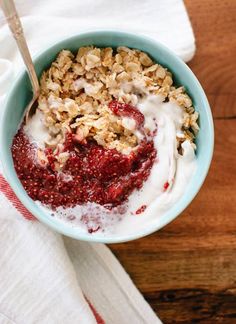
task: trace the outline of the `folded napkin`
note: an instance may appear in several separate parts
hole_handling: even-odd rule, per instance
[[[86,323],[103,323],[124,324],[132,322],[136,324],[143,323],[155,324],[160,322],[150,307],[138,291],[125,271],[117,260],[105,245],[77,241],[61,236],[37,221],[19,201],[0,172],[0,280],[0,324],[18,323],[23,324],[45,323],[49,324]],[[88,29],[113,28],[143,33],[156,38],[170,47],[185,61],[191,59],[195,49],[194,38],[191,27],[183,2],[179,0],[89,0],[85,1],[79,0],[43,0],[39,1],[27,0],[23,1],[17,0],[16,5],[22,18],[23,25],[31,53],[34,54],[43,49],[53,41]],[[0,118],[4,107],[4,99],[8,87],[23,64],[15,43],[0,10]]]

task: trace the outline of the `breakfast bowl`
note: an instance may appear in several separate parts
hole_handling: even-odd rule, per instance
[[[43,71],[49,68],[50,64],[54,61],[60,51],[67,49],[74,53],[81,47],[91,45],[101,48],[108,47],[117,48],[120,46],[140,50],[146,53],[151,57],[153,61],[168,69],[172,73],[175,86],[184,86],[188,95],[191,97],[195,110],[199,115],[199,130],[195,138],[196,149],[195,153],[196,159],[196,165],[194,171],[186,184],[183,192],[173,204],[162,213],[153,217],[146,213],[145,218],[140,211],[134,215],[120,221],[123,225],[119,227],[118,231],[97,232],[82,230],[76,225],[69,222],[64,222],[42,205],[31,199],[23,187],[17,176],[14,166],[11,149],[13,139],[23,119],[24,114],[24,110],[31,98],[32,94],[32,88],[27,74],[24,70],[14,82],[7,97],[0,129],[1,158],[5,177],[14,191],[16,195],[23,204],[36,218],[56,231],[72,238],[93,242],[112,243],[124,242],[140,238],[158,230],[176,218],[189,205],[200,189],[207,174],[212,158],[214,142],[214,131],[211,111],[205,94],[197,79],[187,65],[166,47],[154,40],[141,35],[136,35],[129,33],[114,31],[100,31],[93,31],[81,34],[62,40],[51,46],[42,52],[34,59],[34,63],[37,75],[40,77]],[[150,194],[153,188],[150,186]]]

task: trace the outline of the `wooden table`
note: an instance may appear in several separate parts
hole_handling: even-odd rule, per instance
[[[212,164],[208,177],[198,195],[191,205],[177,219],[160,231],[145,238],[124,244],[111,245],[111,249],[119,259],[144,296],[164,323],[236,323],[236,0],[185,0],[192,23],[196,38],[197,49],[195,57],[189,65],[197,76],[205,90],[210,102],[214,117],[215,131],[215,150]]]

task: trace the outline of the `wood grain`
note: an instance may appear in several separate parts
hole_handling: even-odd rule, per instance
[[[236,19],[236,0],[204,0],[198,1],[186,0],[185,3],[188,10],[195,34],[197,50],[195,57],[189,64],[197,76],[207,94],[215,117],[236,117],[236,92],[235,88],[236,82]]]
[[[159,232],[137,241],[110,246],[147,300],[165,324],[172,323],[201,323],[205,324],[220,323],[236,323],[236,0],[206,0],[200,1],[186,0],[185,4],[189,12],[196,38],[197,46],[196,56],[189,65],[198,77],[206,92],[212,109],[215,121],[215,149],[213,161],[209,174],[199,194],[182,215]]]

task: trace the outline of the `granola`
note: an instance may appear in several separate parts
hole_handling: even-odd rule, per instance
[[[82,47],[74,54],[68,50],[62,50],[48,70],[43,73],[40,81],[41,89],[38,108],[44,115],[44,123],[50,133],[50,139],[46,142],[47,146],[56,149],[59,143],[63,143],[68,132],[72,132],[79,143],[92,139],[105,148],[114,148],[123,154],[128,154],[138,146],[140,140],[134,127],[123,118],[112,113],[108,104],[113,100],[135,106],[140,99],[150,94],[163,96],[166,101],[174,101],[183,109],[184,115],[182,134],[177,139],[179,145],[187,139],[193,143],[199,128],[197,121],[198,115],[193,106],[191,99],[185,91],[184,87],[176,87],[173,83],[172,75],[166,68],[156,63],[145,53],[139,50],[123,47],[119,47],[115,50],[111,48],[99,48],[92,46]]]

